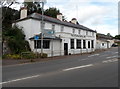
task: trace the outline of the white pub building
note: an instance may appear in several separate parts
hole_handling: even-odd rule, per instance
[[[48,16],[43,15],[44,20],[43,27],[44,28],[42,32],[44,33],[43,36],[43,53],[49,54],[48,55],[48,57],[53,56],[68,55],[73,54],[77,54],[81,53],[90,52],[94,51],[96,47],[96,31],[90,29],[82,25],[78,24],[76,19],[74,17],[70,22],[64,21],[63,22],[62,14],[58,14],[56,19]],[[41,53],[41,23],[42,15],[37,13],[34,13],[28,16],[27,15],[27,9],[23,8],[21,10],[21,16],[19,20],[17,20],[12,24],[16,24],[18,27],[22,28],[23,31],[26,36],[26,39],[29,43],[30,47],[33,52],[36,52]],[[35,39],[36,35],[38,37],[37,40]],[[52,35],[49,34],[51,33]]]

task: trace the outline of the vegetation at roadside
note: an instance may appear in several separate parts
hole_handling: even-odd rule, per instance
[[[3,55],[3,59],[32,59],[43,58],[47,58],[48,55],[44,53],[43,53],[42,57],[41,54],[37,53],[38,54],[31,52],[24,52],[20,54],[9,54]]]

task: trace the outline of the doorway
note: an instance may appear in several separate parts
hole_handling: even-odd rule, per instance
[[[64,43],[64,55],[68,55],[68,43]]]

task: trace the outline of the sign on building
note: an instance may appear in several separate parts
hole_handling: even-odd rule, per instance
[[[44,29],[43,32],[43,37],[51,38],[55,38],[55,34],[54,30],[50,29]]]

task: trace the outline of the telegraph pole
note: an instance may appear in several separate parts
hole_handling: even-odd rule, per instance
[[[43,28],[44,30],[43,24],[44,24],[43,20],[44,16],[43,18],[44,12],[44,2],[40,2],[42,3],[42,13],[41,26],[41,58],[43,54]]]

